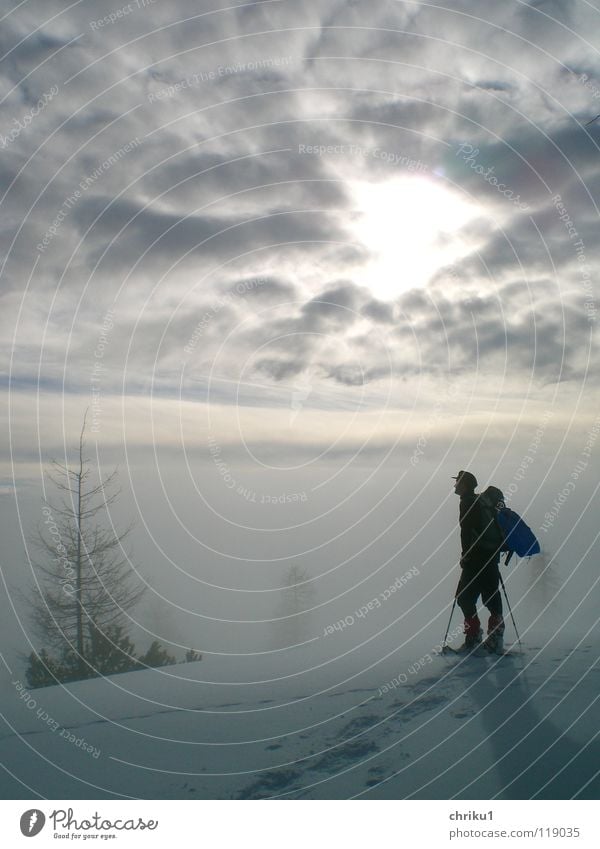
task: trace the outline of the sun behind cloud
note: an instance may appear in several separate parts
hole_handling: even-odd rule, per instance
[[[392,300],[409,289],[425,285],[438,268],[450,264],[466,253],[468,249],[464,236],[460,232],[465,225],[480,214],[479,207],[429,177],[412,176],[379,182],[355,181],[351,182],[351,191],[355,199],[355,215],[353,231],[357,239],[369,249],[373,259],[353,277],[359,284],[366,285],[379,299]]]

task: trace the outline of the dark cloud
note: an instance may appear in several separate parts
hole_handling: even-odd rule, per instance
[[[277,381],[285,380],[294,377],[303,371],[303,366],[301,362],[267,359],[262,359],[255,362],[254,366],[257,371]]]
[[[265,301],[280,303],[294,301],[298,295],[296,287],[290,283],[272,277],[257,276],[253,277],[244,277],[230,282],[223,286],[222,295],[231,295],[238,300]]]
[[[359,290],[351,281],[342,281],[325,289],[317,296],[309,300],[302,308],[302,312],[314,327],[320,327],[323,322],[332,321],[336,323],[350,324],[358,318],[356,310],[359,297]]]
[[[331,367],[326,370],[327,376],[340,384],[348,386],[362,386],[377,380],[391,377],[390,370],[383,367],[377,367],[365,368],[359,364],[353,363],[344,363],[332,368]]]
[[[234,155],[226,157],[216,152],[184,151],[151,173],[143,180],[146,187],[157,194],[176,197],[179,204],[185,202],[218,214],[233,202],[239,208],[257,213],[269,207],[274,210],[295,209],[342,209],[348,202],[348,193],[342,182],[332,180],[323,162],[316,157],[290,155],[289,149],[282,152],[262,152],[241,157]],[[269,144],[270,149],[297,147],[296,131],[288,127],[278,132],[279,139]]]
[[[523,307],[525,288],[524,284],[510,283],[498,288],[495,296],[469,296],[459,299],[432,296],[429,303],[422,292],[411,292],[399,300],[399,308],[405,316],[410,317],[410,327],[400,326],[396,334],[401,338],[413,333],[418,341],[423,371],[436,371],[448,367],[459,372],[472,371],[479,374],[498,374],[512,380],[516,375],[527,376],[537,384],[580,378],[590,369],[590,323],[580,302],[573,292],[558,305],[541,280],[529,290],[531,301]],[[593,352],[594,365],[598,354]],[[401,350],[398,359],[402,362]]]
[[[371,319],[376,322],[387,324],[394,322],[394,312],[393,307],[391,304],[375,299],[370,299],[361,309],[361,314],[366,317]]]
[[[231,215],[222,218],[194,215],[183,215],[150,206],[145,207],[129,200],[118,200],[105,197],[81,201],[76,226],[83,235],[93,223],[93,228],[86,240],[88,247],[88,261],[94,265],[102,259],[104,269],[127,269],[146,253],[150,252],[150,261],[154,263],[156,256],[175,261],[191,256],[195,259],[209,257],[219,260],[230,260],[259,247],[292,253],[300,250],[305,253],[320,252],[324,228],[331,240],[343,238],[344,232],[322,212],[264,212],[259,216],[244,217]]]

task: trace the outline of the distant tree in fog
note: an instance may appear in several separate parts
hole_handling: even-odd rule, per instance
[[[277,629],[280,636],[278,642],[288,646],[292,646],[304,642],[311,637],[310,622],[310,614],[306,613],[314,604],[316,594],[313,580],[307,571],[296,565],[291,565],[285,576],[282,589],[278,615]]]

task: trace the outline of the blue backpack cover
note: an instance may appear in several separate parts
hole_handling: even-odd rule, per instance
[[[518,514],[509,508],[505,506],[498,510],[497,517],[498,522],[504,534],[504,541],[501,550],[508,552],[514,552],[520,557],[527,557],[540,553],[540,546],[538,541],[533,532]]]

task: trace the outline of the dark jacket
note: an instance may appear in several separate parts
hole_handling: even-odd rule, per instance
[[[478,550],[477,545],[477,541],[481,533],[483,521],[480,506],[477,497],[474,493],[469,493],[461,496],[460,500],[459,515],[461,542],[461,566],[469,565],[470,562],[481,561],[481,554]]]

